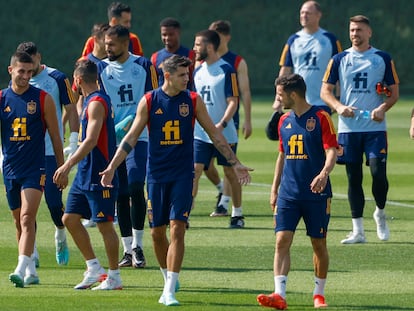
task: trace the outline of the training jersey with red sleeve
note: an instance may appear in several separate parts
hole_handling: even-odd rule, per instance
[[[28,89],[21,95],[15,93],[10,87],[5,89],[1,90],[0,105],[2,151],[4,156],[3,165],[3,174],[5,178],[12,179],[16,179],[33,176],[38,176],[40,170],[44,170],[45,164],[45,136],[46,126],[44,118],[44,107],[46,92],[30,85]]]
[[[188,90],[180,92],[178,95],[171,97],[164,92],[160,87],[155,90],[150,92],[145,95],[147,103],[148,114],[149,118],[148,123],[149,142],[148,149],[148,164],[147,177],[148,183],[161,182],[169,182],[182,179],[193,178],[194,165],[193,160],[193,152],[194,128],[196,113],[196,102],[197,94]]]
[[[173,55],[178,55],[187,57],[192,60],[192,64],[189,67],[189,76],[190,80],[188,83],[188,89],[192,89],[192,84],[194,67],[195,59],[195,52],[181,45],[178,50],[173,53],[169,52],[165,48],[158,51],[152,54],[151,59],[152,64],[153,64],[157,71],[158,77],[158,86],[162,86],[164,82],[162,67],[162,62],[169,57]]]
[[[101,91],[95,91],[87,96],[84,100],[80,123],[80,131],[79,136],[80,144],[86,137],[89,120],[88,110],[90,102],[99,102],[105,110],[105,116],[98,138],[96,146],[79,162],[76,176],[74,180],[82,190],[93,191],[101,190],[104,188],[100,182],[101,176],[98,174],[105,169],[114,155],[116,150],[116,143],[113,113],[110,98]],[[115,175],[113,185],[117,188],[117,179]]]
[[[312,181],[320,172],[324,166],[326,157],[325,150],[334,147],[338,147],[335,129],[331,119],[328,113],[322,109],[316,106],[312,106],[309,110],[299,117],[295,114],[293,110],[284,114],[279,121],[279,151],[285,155],[282,177],[278,194],[279,198],[287,200],[325,200],[329,197],[333,197],[329,177],[325,190],[321,193],[312,193],[310,185]]]

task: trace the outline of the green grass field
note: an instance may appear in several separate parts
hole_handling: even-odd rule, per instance
[[[254,168],[252,184],[243,189],[243,206],[246,219],[246,228],[242,230],[229,230],[227,218],[212,218],[208,216],[215,205],[216,189],[203,177],[196,206],[191,217],[191,227],[186,236],[186,252],[182,271],[180,275],[181,289],[177,295],[180,310],[265,310],[256,303],[256,296],[260,293],[269,293],[274,290],[272,269],[274,248],[273,220],[268,200],[278,146],[265,138],[264,127],[271,112],[269,100],[255,100],[253,109],[254,135],[248,140],[240,139],[239,156],[244,164]],[[414,142],[408,138],[409,117],[412,105],[408,100],[401,100],[388,114],[389,138],[389,156],[388,169],[390,185],[389,200],[387,207],[391,237],[388,242],[381,242],[377,239],[375,225],[372,216],[375,207],[370,190],[371,179],[367,170],[364,178],[366,198],[365,224],[368,243],[361,245],[341,245],[340,241],[351,229],[350,213],[346,197],[346,179],[343,167],[337,166],[331,175],[334,193],[328,239],[330,255],[330,269],[326,291],[326,297],[330,310],[414,310],[414,190],[413,186],[414,166],[412,162],[414,151]],[[23,289],[14,288],[8,280],[8,274],[14,270],[17,260],[17,250],[14,226],[3,191],[0,196],[1,209],[0,214],[0,310],[160,310],[167,308],[157,302],[162,291],[163,281],[153,253],[148,228],[145,237],[145,252],[147,259],[147,268],[140,270],[127,268],[121,271],[124,287],[122,291],[99,292],[73,290],[73,286],[81,280],[85,264],[73,242],[69,237],[71,256],[68,266],[60,267],[55,263],[54,246],[54,228],[47,209],[43,202],[39,212],[37,243],[40,254],[40,285],[33,285]],[[302,222],[297,231],[291,252],[292,264],[289,276],[287,298],[289,310],[312,310],[313,271],[311,247]],[[96,228],[90,228],[90,232],[98,257],[106,265],[103,244]]]

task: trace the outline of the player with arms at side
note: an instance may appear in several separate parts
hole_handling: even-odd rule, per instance
[[[15,52],[12,57],[8,69],[11,79],[10,87],[0,91],[0,112],[2,148],[4,157],[3,164],[3,176],[8,202],[16,228],[16,235],[18,242],[18,263],[14,272],[9,275],[9,279],[17,287],[22,287],[29,284],[39,284],[39,278],[37,274],[33,255],[36,231],[36,217],[45,184],[45,129],[49,131],[58,167],[64,162],[63,145],[60,137],[55,105],[51,96],[45,92],[29,84],[34,70],[34,63],[32,57],[24,52]],[[66,188],[68,182],[67,178],[59,181],[57,185],[60,189]]]
[[[270,197],[270,205],[274,213],[276,238],[274,260],[274,280],[275,288],[274,293],[267,295],[261,294],[257,296],[257,300],[262,306],[275,308],[281,310],[287,309],[286,296],[286,284],[291,261],[290,250],[298,223],[302,217],[306,226],[306,232],[310,239],[313,250],[314,276],[315,284],[313,295],[315,308],[327,307],[325,300],[324,290],[328,271],[329,261],[326,239],[330,215],[330,208],[332,193],[329,175],[335,166],[337,142],[335,130],[331,119],[328,113],[319,107],[310,105],[305,98],[306,86],[302,77],[296,73],[279,77],[275,81],[277,100],[282,103],[283,108],[292,110],[282,116],[279,123],[279,153],[275,166],[275,172]]]
[[[189,67],[192,61],[184,56],[174,55],[164,61],[163,65],[164,75],[164,83],[162,87],[146,94],[139,103],[136,116],[130,130],[122,141],[114,157],[106,170],[102,172],[102,184],[109,187],[117,167],[132,149],[145,126],[149,128],[149,144],[147,186],[148,192],[148,217],[150,224],[154,250],[165,280],[163,293],[158,301],[168,306],[180,304],[175,297],[175,290],[184,255],[184,239],[186,228],[186,223],[190,213],[192,204],[193,170],[193,152],[194,128],[195,118],[206,130],[216,147],[233,167],[241,184],[246,184],[250,182],[249,168],[242,165],[230,148],[224,137],[211,120],[201,99],[196,93],[186,90],[189,79]],[[169,225],[169,239],[167,235],[167,229]]]
[[[338,141],[342,151],[338,158],[338,163],[345,164],[348,181],[348,199],[350,206],[352,218],[352,232],[340,242],[344,244],[366,243],[363,221],[365,198],[362,184],[363,178],[363,154],[366,158],[366,163],[369,167],[372,178],[372,192],[376,206],[373,217],[377,225],[377,235],[380,241],[385,241],[389,239],[389,230],[386,220],[385,208],[389,186],[386,170],[388,148],[386,126],[386,113],[397,101],[399,97],[399,80],[393,60],[389,54],[370,45],[372,33],[369,19],[361,14],[350,18],[349,27],[349,35],[352,46],[343,52],[334,56],[328,66],[323,81],[321,92],[322,99],[334,110],[338,113]],[[382,96],[383,86],[377,91],[377,83],[385,84],[390,91],[387,96]],[[341,88],[339,101],[333,94],[334,86],[339,82]]]

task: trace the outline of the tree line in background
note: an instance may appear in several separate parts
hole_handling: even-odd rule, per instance
[[[278,62],[281,51],[289,35],[300,29],[299,18],[299,10],[303,1],[265,0],[209,0],[194,0],[190,2],[182,0],[171,1],[167,0],[124,0],[132,9],[132,31],[140,37],[146,58],[163,47],[160,39],[159,22],[166,16],[176,17],[182,25],[182,44],[192,49],[195,32],[209,27],[210,22],[219,19],[226,19],[232,23],[232,40],[229,45],[231,49],[245,58],[248,64],[252,90],[253,94],[274,95],[273,81],[279,70]],[[62,0],[10,1],[0,0],[3,8],[0,12],[0,27],[2,34],[0,49],[0,87],[7,86],[9,79],[7,68],[11,55],[21,41],[34,41],[38,46],[42,55],[43,62],[64,72],[71,77],[74,64],[80,55],[84,43],[89,35],[93,24],[107,21],[106,9],[111,1],[76,0],[66,1]],[[414,9],[414,1],[406,0],[394,0],[391,5],[388,0],[365,1],[355,0],[334,1],[330,0],[319,0],[323,10],[321,26],[337,35],[344,49],[349,47],[348,26],[349,16],[363,14],[370,18],[373,31],[371,42],[374,46],[390,53],[394,59],[401,82],[401,95],[414,94],[414,76],[411,72],[412,51],[414,50],[414,21],[411,16]]]

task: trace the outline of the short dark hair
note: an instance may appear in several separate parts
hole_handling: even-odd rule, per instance
[[[108,17],[108,21],[109,21],[113,18],[119,19],[120,18],[121,18],[123,12],[131,13],[131,9],[130,6],[120,2],[113,2],[108,6],[107,13]]]
[[[168,18],[164,18],[160,23],[160,27],[172,27],[177,29],[181,29],[181,25],[180,25],[179,21],[171,17],[166,17]]]
[[[33,42],[23,42],[19,44],[16,50],[16,51],[25,52],[30,55],[32,56],[37,54],[38,53],[38,49],[35,43]]]
[[[370,22],[369,18],[363,15],[357,15],[349,18],[351,19],[348,21],[358,23],[363,23],[369,26],[370,26]]]
[[[105,34],[105,33],[109,28],[110,27],[108,23],[97,23],[92,26],[91,34],[92,36],[96,36],[98,38],[102,38]]]
[[[283,87],[283,90],[287,93],[295,92],[300,96],[304,98],[305,98],[306,90],[306,85],[303,78],[298,74],[291,74],[287,75],[284,75],[277,78],[276,78],[275,82],[275,86],[279,85]]]
[[[231,24],[229,21],[225,20],[218,20],[211,23],[211,25],[209,27],[210,30],[213,30],[223,35],[230,35],[231,29]]]
[[[74,75],[78,75],[87,83],[95,83],[98,78],[98,74],[97,65],[92,61],[88,59],[82,59],[78,61],[75,63]]]
[[[192,63],[191,59],[187,57],[175,54],[163,60],[162,66],[163,72],[175,73],[179,67],[189,67]]]
[[[106,35],[111,36],[116,35],[118,38],[123,39],[129,40],[130,31],[124,26],[117,24],[119,25],[116,25],[109,27],[105,34]]]
[[[33,60],[31,56],[27,53],[23,51],[17,51],[11,56],[10,65],[12,66],[16,64],[17,62],[24,63],[32,63],[33,65]]]
[[[213,44],[214,49],[216,52],[220,44],[220,37],[216,31],[212,30],[203,30],[196,33],[196,37],[203,37],[205,42],[208,43]]]

